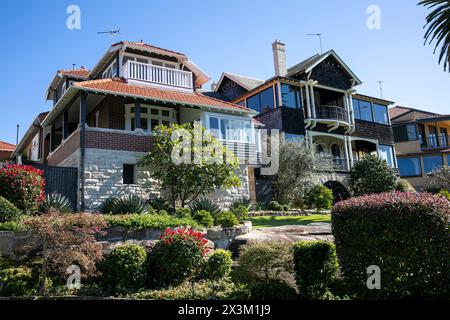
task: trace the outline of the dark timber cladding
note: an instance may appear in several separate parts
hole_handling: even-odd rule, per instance
[[[355,119],[356,127],[355,131],[351,136],[357,137],[361,137],[373,139],[378,140],[380,144],[384,144],[393,145],[394,143],[394,136],[392,127],[390,125],[386,125],[359,120]]]
[[[80,168],[79,172],[80,190],[80,211],[84,211],[85,207],[84,194],[84,178],[85,160],[86,130],[87,106],[87,92],[81,92],[80,95]]]

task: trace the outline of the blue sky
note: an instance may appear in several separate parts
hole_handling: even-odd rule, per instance
[[[321,50],[316,37],[307,37],[307,33],[322,33],[324,50],[334,49],[363,82],[357,92],[379,97],[378,81],[383,80],[384,97],[399,104],[442,113],[450,113],[450,74],[444,72],[442,66],[438,65],[431,46],[423,46],[423,26],[427,10],[416,6],[417,0],[390,1],[386,0],[277,0],[227,0],[165,1],[161,0],[123,1],[114,0],[26,1],[3,2],[0,15],[2,75],[0,89],[2,115],[0,119],[0,140],[15,142],[16,123],[21,125],[21,136],[38,113],[49,109],[51,105],[44,101],[45,91],[58,68],[71,68],[73,63],[91,68],[111,44],[109,35],[97,35],[97,31],[120,27],[121,33],[117,40],[143,41],[162,47],[185,53],[213,79],[218,79],[222,71],[226,71],[264,79],[274,75],[271,44],[277,38],[287,44],[287,58],[289,67]],[[81,30],[66,29],[67,7],[74,4],[81,8]],[[369,30],[365,24],[369,16],[366,11],[369,5],[378,5],[381,10],[381,30]]]

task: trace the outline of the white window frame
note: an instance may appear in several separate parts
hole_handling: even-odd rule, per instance
[[[251,118],[235,116],[226,115],[217,113],[204,113],[204,123],[205,123],[204,127],[211,133],[210,122],[210,118],[219,118],[219,129],[220,138],[217,139],[221,141],[232,142],[237,142],[242,143],[255,144],[255,129],[253,124],[253,120]],[[244,123],[240,134],[241,140],[229,139],[225,139],[222,136],[221,124],[222,120],[226,120],[224,119],[231,120],[238,120],[244,122],[250,122],[250,141],[246,141],[244,133],[245,133],[244,127],[245,128]]]
[[[137,61],[137,58],[145,60],[147,60],[147,64],[152,65],[153,65],[153,61],[162,63],[162,67],[176,69],[176,70],[180,70],[180,64],[176,62],[169,61],[161,59],[153,58],[148,57],[135,54],[127,53],[126,52],[123,56],[122,60],[123,62],[123,58],[128,57],[130,61],[131,60],[133,61]]]
[[[177,113],[175,109],[158,106],[142,104],[140,105],[141,111],[141,119],[147,119],[147,129],[139,129],[148,133],[152,133],[151,126],[151,120],[158,120],[159,125],[161,125],[163,121],[168,121],[169,124],[176,123]],[[125,128],[127,131],[131,131],[132,125],[132,119],[135,119],[135,113],[132,113],[130,109],[135,108],[135,104],[125,104]],[[151,109],[155,109],[159,110],[157,115],[151,115]],[[161,111],[168,111],[170,116],[163,116]],[[147,108],[147,113],[142,113],[143,108]]]

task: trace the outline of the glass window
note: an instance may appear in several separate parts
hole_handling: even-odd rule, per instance
[[[406,126],[408,141],[413,141],[418,139],[417,129],[415,125],[408,125]]]
[[[159,121],[156,119],[151,119],[151,127],[152,131],[159,125]]]
[[[136,60],[135,59],[135,58],[130,56],[124,56],[122,62],[123,66],[127,61],[131,60],[132,61]]]
[[[374,115],[375,117],[375,122],[383,124],[389,124],[389,120],[388,111],[386,106],[377,104],[373,104]]]
[[[137,58],[136,61],[140,63],[148,64],[148,60],[146,59],[141,58]]]
[[[450,154],[448,154],[447,157],[447,166],[450,167]]]
[[[285,84],[281,84],[281,88],[282,106],[296,109],[301,107],[300,102],[300,91],[298,87],[290,85]]]
[[[213,116],[209,116],[209,125],[208,129],[212,135],[219,139],[224,140],[230,140],[242,142],[253,143],[253,130],[252,121],[248,120],[239,119],[231,118],[224,118]]]
[[[396,167],[395,166],[395,161],[394,156],[393,147],[389,145],[381,145],[379,146],[380,158],[386,160],[387,164],[392,168]]]
[[[286,142],[297,141],[297,142],[304,141],[304,135],[300,135],[296,134],[285,133],[284,136],[284,138]]]
[[[141,129],[142,129],[146,131],[148,130],[148,119],[146,118],[141,118]]]
[[[261,112],[261,110],[260,95],[258,94],[256,95],[251,97],[247,99],[247,107],[256,111],[259,113]]]
[[[360,120],[370,121],[372,122],[373,121],[372,108],[371,103],[367,101],[363,101],[361,99],[359,102],[359,110]]]
[[[123,184],[134,184],[134,183],[135,177],[134,179],[135,171],[135,166],[133,165],[127,164],[123,164]]]
[[[421,174],[421,168],[420,159],[418,158],[400,158],[402,159],[398,159],[398,165],[401,177],[407,177],[420,176]]]
[[[426,173],[430,173],[439,168],[443,166],[443,160],[441,155],[435,155],[433,156],[425,156],[423,157],[424,167],[424,172]]]
[[[353,103],[353,107],[354,115],[355,119],[360,119],[359,104],[359,100],[357,99],[352,99]]]
[[[163,64],[163,63],[159,61],[152,61],[152,65],[161,66],[162,68]]]
[[[274,97],[274,92],[273,87],[271,87],[265,90],[260,93],[261,109],[262,112],[264,112],[270,109],[274,109],[275,108]]]

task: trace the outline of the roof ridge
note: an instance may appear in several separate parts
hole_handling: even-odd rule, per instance
[[[246,76],[234,73],[228,72],[224,72],[224,74],[235,76],[246,78],[254,80],[262,81],[266,81],[265,80],[258,78]]]
[[[186,56],[185,54],[172,50],[164,48],[150,44],[146,43],[142,41],[140,42],[136,41],[132,41],[122,40],[122,41],[112,44],[111,47],[121,44],[125,44],[135,45],[157,49],[169,52],[179,55]]]
[[[195,95],[200,95],[209,99],[211,99],[215,101],[236,107],[237,107],[244,110],[252,110],[246,107],[240,106],[240,105],[229,102],[212,97],[204,95],[203,93],[198,92],[194,92]]]

